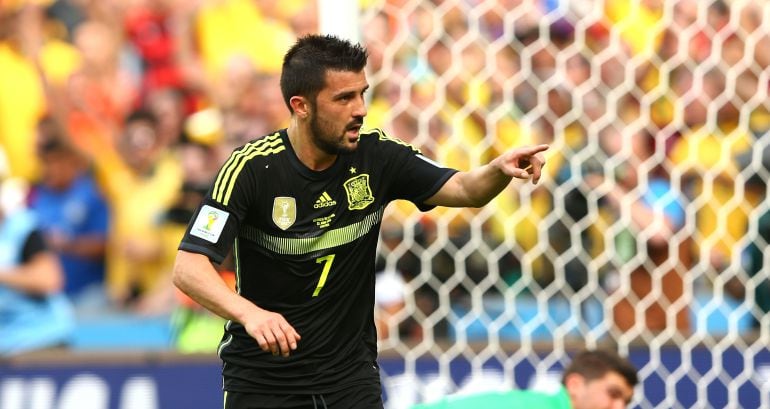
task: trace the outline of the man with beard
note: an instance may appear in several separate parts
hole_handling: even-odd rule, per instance
[[[251,142],[234,151],[222,167],[200,208],[195,212],[179,250],[174,271],[174,284],[202,305],[229,320],[218,353],[223,362],[225,408],[382,408],[373,314],[376,248],[379,228],[386,204],[397,199],[407,199],[426,211],[435,206],[483,206],[508,185],[513,177],[538,182],[547,145],[511,149],[485,166],[466,172],[445,168],[422,156],[419,150],[378,130],[361,131],[366,111],[364,95],[369,87],[364,70],[368,55],[362,47],[332,36],[309,35],[300,39],[284,56],[280,85],[291,119],[289,127]],[[237,270],[237,295],[220,279],[212,263],[221,263],[231,249]]]

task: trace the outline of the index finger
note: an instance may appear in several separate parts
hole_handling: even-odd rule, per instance
[[[542,144],[538,145],[532,146],[527,146],[520,148],[520,154],[528,156],[531,156],[549,149],[550,146],[547,144]]]

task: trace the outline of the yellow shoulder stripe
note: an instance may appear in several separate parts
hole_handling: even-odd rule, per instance
[[[234,151],[222,167],[219,172],[212,191],[212,198],[219,203],[227,204],[225,197],[229,197],[226,192],[231,192],[238,174],[248,160],[256,156],[266,156],[273,153],[277,153],[285,149],[280,138],[280,133],[277,132],[273,134],[247,144],[237,151]]]
[[[379,140],[384,141],[389,141],[401,145],[411,148],[414,152],[420,153],[420,150],[414,146],[397,138],[388,136],[379,128],[373,128],[370,132],[377,134],[379,138]]]
[[[228,183],[223,202],[220,202],[225,205],[228,205],[238,175],[248,161],[254,157],[259,156],[267,156],[281,152],[285,150],[285,145],[284,147],[282,144],[274,148],[262,150],[257,150],[251,153],[247,156],[239,164],[235,170],[232,177]]]

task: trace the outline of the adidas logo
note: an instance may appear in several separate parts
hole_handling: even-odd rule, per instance
[[[313,206],[316,209],[324,208],[327,207],[334,206],[336,205],[336,201],[334,200],[329,196],[327,192],[323,192],[323,193],[315,202]]]

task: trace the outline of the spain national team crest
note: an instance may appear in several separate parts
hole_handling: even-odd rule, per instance
[[[360,210],[365,208],[374,201],[374,198],[369,183],[369,174],[361,174],[352,178],[351,178],[344,182],[344,188],[345,188],[349,204],[349,210]]]
[[[295,223],[297,214],[296,205],[296,200],[292,197],[275,197],[272,212],[272,219],[277,226],[283,230],[287,229]]]

